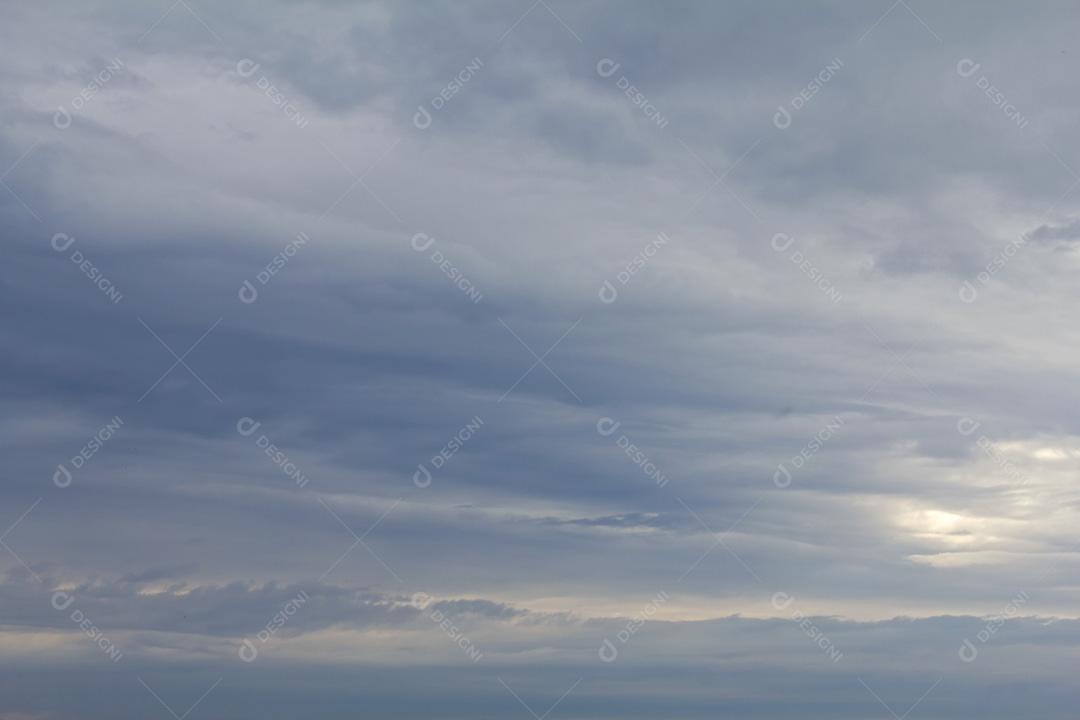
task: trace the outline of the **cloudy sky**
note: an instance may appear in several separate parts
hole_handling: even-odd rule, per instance
[[[0,720],[242,720],[378,718],[532,720],[695,718],[898,720],[1076,717],[1080,572],[1078,246],[1080,239],[1080,107],[1075,84],[1080,14],[1073,3],[792,2],[243,2],[5,2],[0,30],[0,198],[5,260],[0,266],[3,481],[0,485]]]

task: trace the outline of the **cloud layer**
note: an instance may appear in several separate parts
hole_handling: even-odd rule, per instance
[[[1067,717],[1075,705],[1078,438],[1074,307],[1080,154],[1071,52],[1080,17],[1069,3],[1017,4],[650,3],[180,3],[59,2],[11,9],[0,31],[0,182],[6,261],[1,267],[4,483],[0,484],[0,718],[291,717],[620,717]]]

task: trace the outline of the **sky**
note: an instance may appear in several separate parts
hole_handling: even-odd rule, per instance
[[[1075,84],[1080,11],[1070,2],[628,2],[544,0],[406,3],[53,0],[3,4],[0,26],[0,292],[5,310],[0,328],[0,720],[273,720],[298,717],[503,720],[1075,718],[1080,650],[1080,491],[1079,348],[1080,106]]]

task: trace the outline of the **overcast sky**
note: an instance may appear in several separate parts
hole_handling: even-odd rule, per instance
[[[1074,718],[1078,698],[1080,528],[1080,322],[1080,150],[1076,3],[788,2],[244,2],[5,2],[0,23],[0,211],[5,257],[0,267],[0,425],[0,720],[272,720],[298,717],[505,720]]]

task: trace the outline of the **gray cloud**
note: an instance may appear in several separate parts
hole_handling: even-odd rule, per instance
[[[941,677],[921,708],[930,717],[1059,716],[1075,704],[1065,672],[1075,641],[1076,418],[1072,258],[1079,168],[1070,51],[1077,17],[1070,4],[854,7],[847,3],[527,4],[188,3],[141,6],[101,0],[19,7],[0,31],[8,59],[0,70],[0,210],[7,253],[0,269],[3,455],[0,653],[17,680],[3,688],[0,717],[100,718],[165,712],[138,677],[183,711],[220,677],[202,712],[223,717],[343,716],[361,706],[402,717],[510,716],[524,710],[499,677],[541,714],[579,677],[583,680],[552,716],[859,717],[887,713],[860,678],[900,715]],[[62,591],[126,654],[114,667],[49,598]],[[237,658],[237,642],[259,631],[300,591],[310,598],[249,665]],[[956,652],[1021,591],[1031,596],[968,664]],[[661,591],[671,596],[607,664],[596,656]],[[836,665],[791,617],[796,610],[844,653]],[[797,599],[781,609],[769,601],[779,591]],[[484,653],[473,665],[460,638]],[[103,688],[114,702],[87,704]]]

